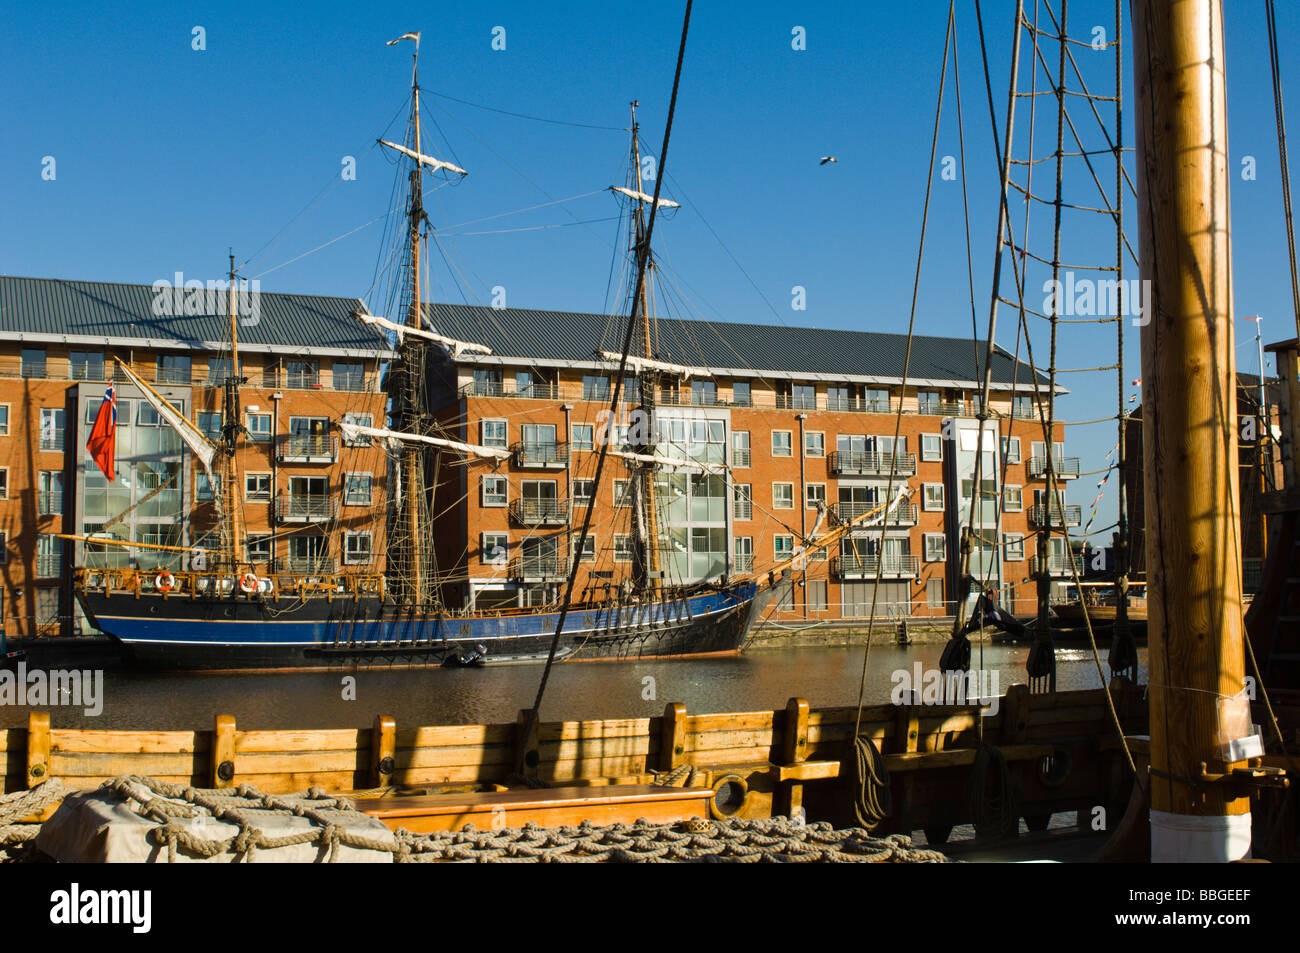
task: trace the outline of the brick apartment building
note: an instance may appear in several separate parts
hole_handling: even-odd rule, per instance
[[[877,569],[882,573],[876,614],[951,615],[959,581],[959,540],[968,520],[978,439],[979,374],[970,340],[923,337],[914,340],[907,389],[900,387],[906,338],[899,335],[659,319],[655,332],[654,358],[690,369],[661,375],[656,398],[661,454],[728,465],[726,474],[661,472],[655,480],[663,579],[687,583],[737,577],[780,561],[817,525],[819,501],[830,511],[820,531],[884,502],[890,471],[916,488],[911,500],[891,513],[882,553],[877,529],[855,532],[800,573],[791,599],[773,618],[793,622],[861,619],[870,612]],[[492,352],[433,353],[430,378],[437,381],[434,405],[448,437],[513,451],[506,464],[475,463],[450,470],[439,484],[438,566],[447,573],[443,596],[448,606],[486,609],[549,603],[557,597],[573,557],[581,561],[575,594],[598,598],[631,566],[626,489],[631,472],[622,459],[609,457],[598,495],[591,488],[617,364],[600,352],[620,352],[625,319],[597,315],[436,304],[424,307],[431,326],[454,339],[486,345]],[[1079,474],[1079,459],[1066,456],[1059,429],[1045,447],[1029,370],[996,349],[982,469],[986,498],[976,516],[972,574],[990,580],[1017,613],[1035,611],[1035,532],[1050,519],[1054,524],[1047,569],[1058,591],[1070,572],[1060,525],[1079,526],[1081,507],[1047,501],[1046,459],[1053,452],[1063,482]],[[594,506],[592,539],[578,543],[585,509]],[[894,443],[895,413],[902,404],[901,432]]]
[[[124,375],[117,374],[117,478],[110,483],[89,458],[84,446],[119,358],[215,440],[220,436],[223,383],[230,373],[227,297],[222,292],[198,314],[157,315],[152,286],[0,276],[0,619],[9,637],[80,632],[85,623],[72,595],[73,566],[134,566],[142,570],[201,568],[187,554],[103,546],[60,540],[56,534],[109,534],[122,540],[185,547],[211,546],[214,518],[213,489],[200,466]],[[387,458],[383,448],[360,441],[348,446],[331,426],[347,416],[358,423],[382,423],[387,410],[379,373],[389,354],[371,330],[352,319],[359,300],[270,293],[260,295],[256,323],[239,327],[244,438],[238,462],[249,559],[258,574],[307,571],[382,570]]]

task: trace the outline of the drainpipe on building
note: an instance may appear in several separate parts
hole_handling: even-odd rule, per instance
[[[800,492],[799,497],[803,502],[797,504],[799,508],[800,518],[801,546],[804,545],[807,536],[806,519],[806,442],[805,431],[807,414],[800,413],[795,416],[799,420],[800,434]],[[805,556],[803,567],[801,583],[804,619],[808,619],[807,565],[808,561]]]

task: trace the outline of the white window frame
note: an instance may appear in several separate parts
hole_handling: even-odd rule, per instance
[[[825,432],[817,431],[806,431],[804,439],[804,456],[814,458],[825,457],[826,453],[826,449]],[[811,452],[809,448],[808,442],[811,437],[821,437],[820,449],[816,452]]]
[[[572,485],[572,502],[574,506],[590,506],[594,498],[595,488],[595,481],[592,479],[583,479],[579,480],[575,479]],[[579,484],[589,484],[589,493],[585,496],[579,496],[578,487]]]
[[[922,506],[922,511],[929,512],[942,512],[944,509],[944,484],[940,483],[923,483]],[[937,489],[940,494],[936,506],[930,497],[930,491]]]
[[[362,531],[345,531],[343,535],[342,560],[345,565],[365,565],[373,563],[375,554],[373,548],[373,532],[369,530]],[[365,538],[368,542],[366,558],[360,558],[349,551],[349,543],[354,539]]]
[[[344,475],[344,479],[342,488],[343,492],[343,506],[373,506],[374,475],[373,472],[365,471],[347,471]],[[361,503],[355,502],[349,499],[349,478],[355,476],[365,476],[369,478],[369,492],[365,501]]]
[[[771,433],[771,455],[774,457],[788,458],[793,456],[792,449],[792,431],[786,430],[773,430]],[[787,439],[787,445],[784,450],[778,449],[777,442],[778,435],[784,435]]]
[[[571,449],[578,452],[595,452],[595,425],[590,423],[573,423],[571,429]],[[579,428],[582,428],[590,433],[590,439],[584,443],[579,441],[578,434]]]
[[[272,473],[269,471],[245,471],[245,478],[244,497],[247,502],[269,502],[274,496],[274,486],[272,482]],[[249,477],[265,477],[267,485],[266,496],[250,495],[249,484]]]
[[[246,555],[250,563],[263,562],[273,562],[275,557],[275,546],[274,533],[250,534],[245,538],[246,548]],[[256,543],[266,543],[266,551],[254,554],[252,546]]]
[[[489,474],[481,477],[481,495],[480,506],[487,508],[503,508],[508,505],[509,497],[509,482],[506,476]],[[504,487],[504,492],[500,495],[503,497],[501,502],[489,502],[489,484],[495,484],[498,480]]]
[[[499,448],[509,448],[509,424],[508,420],[501,418],[484,418],[480,423],[480,442],[483,446]],[[487,434],[487,426],[490,424],[500,424],[503,432],[500,443],[490,443]]]
[[[598,552],[597,543],[597,536],[594,532],[584,536],[579,532],[570,534],[570,556],[573,561],[595,563]],[[578,546],[579,542],[590,543],[590,554],[586,554],[587,546],[583,544],[581,553]]]
[[[9,486],[9,467],[0,467],[0,499],[9,500],[8,490]]]
[[[0,402],[0,411],[4,411],[0,418],[0,436],[9,436],[11,431],[11,415],[12,413],[11,404],[7,402]]]
[[[357,426],[374,427],[374,415],[370,413],[351,412],[342,414],[341,421]],[[342,437],[341,444],[346,447],[368,447],[372,445],[372,437],[364,435],[358,435],[354,438]],[[327,423],[326,432],[331,428]]]
[[[632,536],[629,534],[616,534],[614,538],[614,561],[617,563],[628,563],[632,562],[633,555],[632,546]]]
[[[943,438],[942,434],[923,433],[920,436],[920,455],[922,462],[942,462],[943,456]],[[926,445],[928,439],[933,439],[937,445],[938,450],[928,450]]]
[[[774,559],[777,561],[784,559],[792,558],[794,551],[794,541],[795,537],[791,534],[777,534],[773,536],[773,547]],[[784,550],[778,545],[781,540],[788,540],[789,544],[788,549]]]
[[[793,483],[785,482],[774,482],[772,485],[772,493],[773,509],[794,509]],[[779,487],[787,488],[789,492],[784,503],[777,493]]]
[[[509,553],[509,534],[504,532],[485,532],[481,534],[480,553],[480,562],[485,565],[503,568],[508,565]],[[499,545],[505,555],[499,557],[492,556],[492,552]]]
[[[253,442],[269,442],[274,435],[272,430],[273,426],[273,415],[269,413],[246,412],[245,425],[249,435],[249,439]],[[257,431],[247,424],[254,418],[265,419],[267,423],[266,431]],[[140,401],[141,409],[149,405],[144,401]],[[162,421],[155,421],[151,426],[160,426]]]
[[[923,557],[925,562],[946,562],[946,535],[942,533],[925,533],[923,536]],[[931,540],[938,540],[940,545],[940,552],[936,555],[932,554],[931,545]]]
[[[613,482],[613,503],[616,508],[629,508],[632,506],[631,479],[616,479],[611,482]],[[620,493],[620,485],[623,489]]]
[[[809,491],[820,487],[821,491],[820,503],[827,504],[827,485],[824,483],[805,483],[805,508],[817,509],[817,502],[810,499],[808,495]]]
[[[1019,513],[1023,512],[1023,485],[1006,484],[1003,488],[1003,513]],[[1017,492],[1019,498],[1014,506],[1007,500],[1007,492],[1013,490]]]
[[[1003,535],[1003,560],[1009,562],[1017,562],[1025,560],[1024,542],[1024,534],[1016,534],[1008,533]],[[1018,548],[1018,555],[1013,555],[1013,546]]]

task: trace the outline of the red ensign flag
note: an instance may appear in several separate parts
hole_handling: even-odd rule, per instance
[[[110,482],[115,479],[115,455],[116,409],[115,388],[110,385],[105,395],[86,445],[92,459]]]

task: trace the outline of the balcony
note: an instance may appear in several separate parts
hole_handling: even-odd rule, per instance
[[[733,520],[750,520],[752,517],[752,500],[748,498],[738,499],[733,498]]]
[[[509,505],[509,515],[517,524],[525,526],[552,525],[567,525],[571,517],[571,506],[569,501],[538,499],[515,499]]]
[[[336,572],[336,562],[333,557],[322,555],[313,555],[311,556],[291,556],[284,560],[277,560],[275,570],[297,575],[318,575],[332,574]]]
[[[565,581],[568,576],[569,567],[567,559],[558,555],[548,554],[546,555],[527,555],[515,557],[509,564],[509,578],[513,581],[523,583],[556,582]]]
[[[1081,525],[1081,505],[1067,505],[1063,506],[1053,506],[1050,513],[1051,527],[1055,528],[1064,527],[1077,527]],[[1048,526],[1048,507],[1042,503],[1031,506],[1029,513],[1029,521],[1031,525],[1042,527]]]
[[[484,397],[547,400],[558,400],[560,396],[560,386],[554,382],[537,382],[519,387],[516,381],[472,381],[460,387],[460,396],[465,397]],[[588,388],[583,390],[585,400],[609,400],[610,394],[607,388],[602,397],[598,388],[591,388],[592,396],[586,396]]]
[[[1080,578],[1084,577],[1085,571],[1082,557],[1076,556],[1072,560],[1063,555],[1049,555],[1047,562],[1047,575],[1054,577],[1072,578],[1076,572]],[[1030,556],[1029,561],[1030,574],[1035,576],[1041,573],[1041,562],[1037,556]]]
[[[754,567],[754,557],[752,553],[736,554],[733,556],[732,567],[734,572],[752,572]]]
[[[882,579],[906,579],[915,578],[919,571],[919,556],[907,554],[887,554],[882,557],[874,554],[849,554],[836,556],[833,562],[833,572],[838,578],[848,580],[872,580],[876,578],[878,570]]]
[[[866,451],[843,451],[838,450],[830,452],[828,459],[832,475],[855,475],[888,476],[892,467],[894,475],[914,476],[916,470],[916,457],[915,453]]]
[[[49,432],[42,430],[41,434],[39,447],[41,451],[64,452],[65,448],[65,438],[64,431],[60,430]]]
[[[36,362],[23,360],[21,364],[20,371],[21,378],[26,379],[44,379],[47,375],[47,366],[45,362]]]
[[[868,513],[882,506],[880,502],[840,502],[831,505],[829,509],[833,519],[841,523],[846,523],[864,516]],[[888,517],[888,525],[915,525],[917,521],[917,507],[912,503],[901,502],[891,508]]]
[[[52,491],[38,491],[37,497],[38,503],[38,516],[57,516],[63,513],[63,490],[54,490]]]
[[[750,449],[733,449],[732,456],[732,465],[735,467],[741,467],[746,468],[751,466],[751,453]]]
[[[35,578],[57,578],[63,576],[63,556],[58,554],[37,554],[35,561]]]
[[[277,445],[277,461],[284,463],[333,463],[337,455],[337,439],[327,434],[291,434],[278,436]]]
[[[1056,477],[1062,479],[1076,479],[1080,473],[1080,457],[1055,457],[1053,463]],[[1048,457],[1032,456],[1028,462],[1028,473],[1031,478],[1045,478],[1047,473]]]
[[[946,417],[972,416],[972,408],[964,402],[953,402],[929,400],[923,400],[918,403],[917,413],[923,415]]]
[[[520,442],[512,446],[513,464],[520,468],[543,469],[563,469],[567,466],[569,457],[569,447],[567,443],[528,443]]]
[[[276,498],[274,506],[274,517],[278,523],[318,523],[330,520],[337,514],[337,501],[325,494],[282,494]]]

